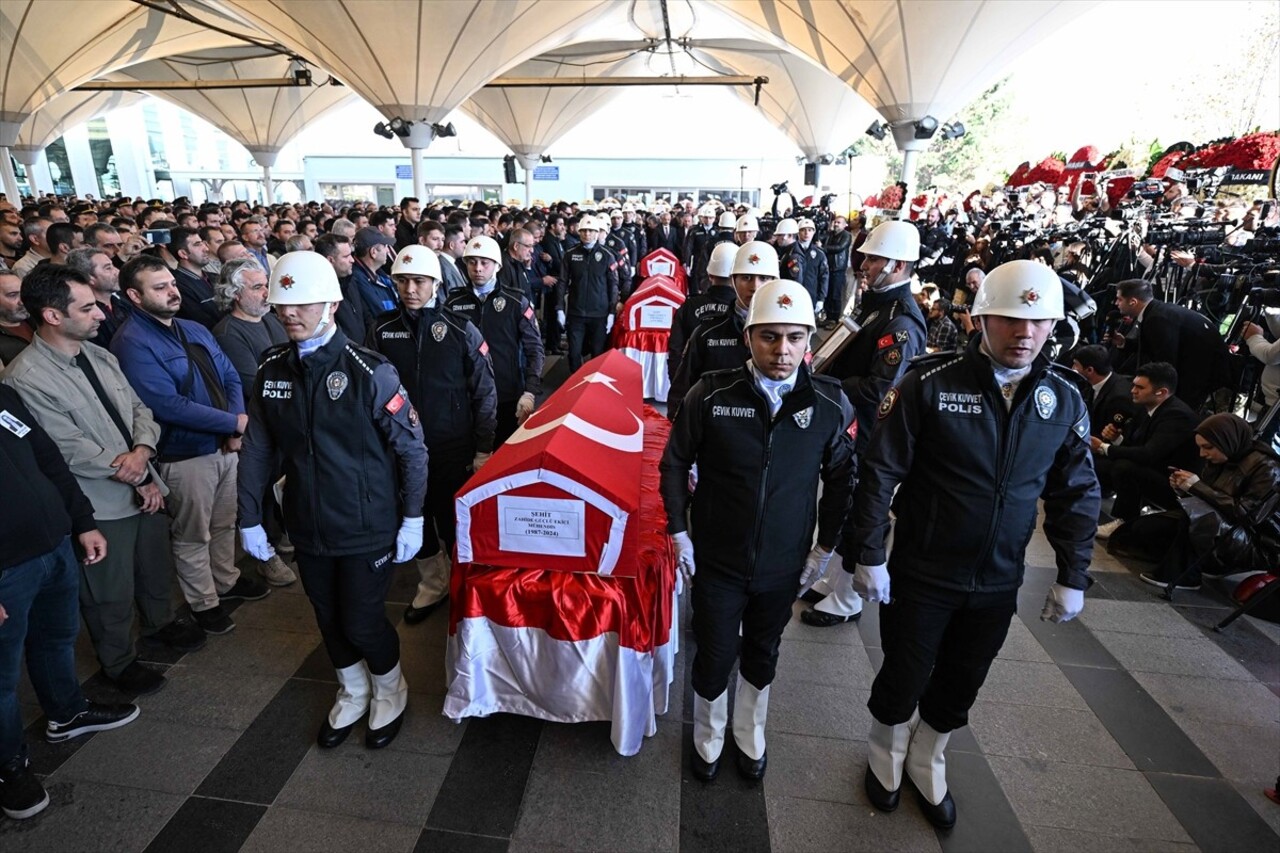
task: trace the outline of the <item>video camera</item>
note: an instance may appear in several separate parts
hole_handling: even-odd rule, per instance
[[[1216,223],[1199,220],[1189,220],[1164,223],[1154,225],[1147,231],[1145,242],[1155,246],[1167,245],[1175,248],[1192,247],[1221,244],[1226,238],[1226,223]]]

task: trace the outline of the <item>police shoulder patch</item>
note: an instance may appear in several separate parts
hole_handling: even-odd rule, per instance
[[[1037,412],[1042,419],[1049,419],[1057,409],[1057,396],[1048,388],[1042,385],[1037,387],[1034,393],[1034,399]]]
[[[878,419],[885,419],[893,410],[898,400],[899,396],[898,389],[895,387],[890,389],[882,400],[878,408]]]
[[[901,349],[898,347],[894,347],[886,352],[884,356],[884,361],[891,366],[896,366],[900,364],[903,358]]]

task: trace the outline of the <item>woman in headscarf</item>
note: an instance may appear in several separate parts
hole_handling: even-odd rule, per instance
[[[1253,570],[1274,569],[1280,552],[1280,462],[1265,444],[1254,440],[1252,427],[1236,414],[1222,413],[1207,417],[1196,430],[1195,439],[1201,456],[1207,463],[1199,476],[1180,469],[1170,471],[1169,485],[1184,496],[1180,509],[1170,514],[1177,525],[1170,547],[1155,572],[1141,575],[1144,581],[1161,586],[1178,577],[1178,589],[1198,589],[1202,575],[1213,577]]]

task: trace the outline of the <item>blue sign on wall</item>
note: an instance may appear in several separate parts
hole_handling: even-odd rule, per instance
[[[538,181],[559,181],[559,166],[536,166],[533,171],[533,180]]]
[[[413,177],[411,165],[396,165],[395,170],[395,176],[397,180],[412,180]]]

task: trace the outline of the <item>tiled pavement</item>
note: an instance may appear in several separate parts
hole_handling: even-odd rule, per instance
[[[360,731],[338,750],[319,751],[313,736],[337,689],[306,599],[297,585],[235,609],[236,631],[185,657],[144,648],[147,658],[166,668],[169,682],[161,692],[138,700],[143,715],[129,727],[54,746],[40,740],[43,724],[28,685],[22,687],[34,763],[54,802],[43,814],[22,823],[0,818],[0,851],[429,851],[872,851],[1276,851],[1280,849],[1280,809],[1261,793],[1280,773],[1280,627],[1245,617],[1220,636],[1209,628],[1229,611],[1223,582],[1165,603],[1136,576],[1142,564],[1126,565],[1097,548],[1094,585],[1081,620],[1060,627],[1037,619],[1054,565],[1052,551],[1038,532],[1027,551],[1028,573],[1018,615],[966,728],[952,737],[947,772],[961,815],[955,831],[940,835],[927,824],[910,796],[892,816],[875,812],[863,795],[869,687],[881,659],[876,606],[868,605],[860,624],[815,630],[794,618],[786,630],[768,724],[770,766],[763,784],[749,785],[732,772],[732,737],[726,744],[727,767],[711,786],[693,780],[686,757],[691,743],[690,632],[682,632],[684,678],[674,684],[670,711],[636,757],[613,753],[607,723],[563,725],[504,715],[457,725],[443,717],[445,612],[411,628],[399,620],[416,582],[411,569],[400,568],[387,608],[401,635],[403,665],[412,691],[406,724],[391,748],[365,751]],[[96,664],[83,634],[77,662],[89,696],[108,701],[126,699],[95,676]]]
[[[1280,769],[1280,627],[1246,618],[1219,636],[1208,627],[1227,612],[1224,583],[1180,596],[1172,607],[1137,580],[1137,570],[1098,550],[1095,585],[1079,622],[1057,626],[1037,620],[1052,558],[1042,538],[1036,537],[1018,619],[972,714],[972,726],[953,737],[948,772],[962,817],[950,835],[932,831],[909,796],[893,816],[870,809],[861,790],[869,686],[881,658],[875,607],[868,607],[861,623],[820,631],[793,620],[787,629],[769,719],[770,768],[762,786],[744,783],[728,768],[712,786],[693,780],[685,757],[691,736],[688,647],[681,652],[687,677],[673,686],[672,709],[638,756],[626,759],[612,752],[606,724],[561,725],[505,715],[456,725],[442,717],[444,612],[415,627],[398,625],[412,698],[405,728],[389,750],[368,752],[357,735],[335,751],[319,751],[312,738],[336,688],[306,600],[296,586],[235,609],[236,632],[177,659],[146,650],[170,677],[162,692],[139,699],[142,717],[129,727],[56,746],[41,743],[39,711],[25,692],[35,766],[52,794],[53,805],[35,820],[0,822],[0,851],[271,851],[776,850],[1047,851],[1178,850],[1269,851],[1280,849],[1280,809],[1261,794]],[[88,693],[99,699],[121,698],[97,678],[89,649],[83,643],[78,657]],[[387,608],[396,622],[414,587],[410,571],[401,569]]]

